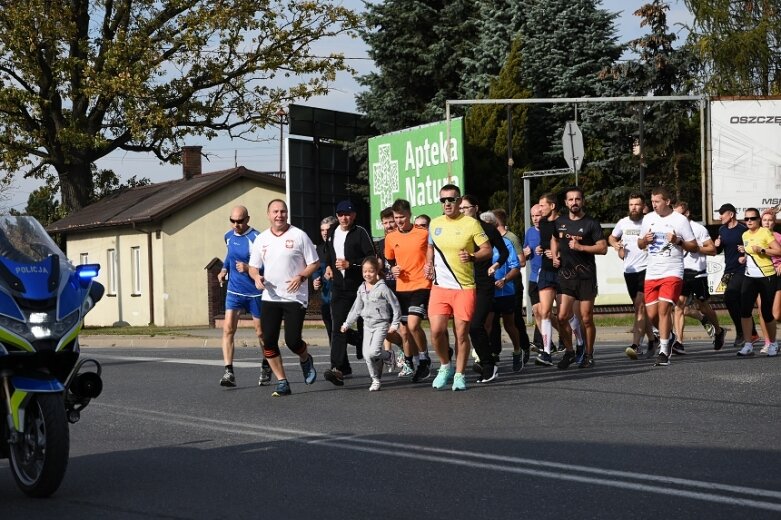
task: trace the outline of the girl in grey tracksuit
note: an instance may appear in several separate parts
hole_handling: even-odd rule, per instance
[[[400,325],[401,311],[399,303],[394,293],[390,290],[381,277],[380,261],[375,257],[371,256],[366,258],[362,263],[363,282],[357,290],[357,297],[341,329],[343,333],[358,320],[359,316],[363,318],[364,330],[362,347],[364,356],[372,382],[369,391],[376,391],[380,389],[380,379],[383,371],[382,364],[393,365],[395,355],[392,350],[388,351],[384,350],[383,343],[387,333],[396,331]]]

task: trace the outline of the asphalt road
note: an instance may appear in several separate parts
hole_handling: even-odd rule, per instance
[[[413,385],[387,373],[382,391],[369,393],[365,365],[353,360],[355,375],[340,389],[320,378],[308,387],[294,358],[285,356],[293,396],[272,399],[272,387],[257,387],[259,350],[249,347],[237,350],[237,389],[219,387],[222,370],[219,349],[181,345],[171,348],[84,347],[84,353],[104,363],[105,393],[84,411],[81,422],[71,427],[71,460],[63,485],[51,499],[29,500],[16,489],[6,461],[0,461],[0,519],[34,518],[315,519],[634,518],[781,518],[781,449],[779,445],[781,358],[737,358],[732,347],[716,353],[702,340],[686,344],[689,355],[674,357],[671,367],[653,369],[651,360],[631,361],[623,355],[623,340],[599,343],[594,370],[529,367],[514,375],[504,362],[500,381],[478,387],[471,373],[468,392],[434,391],[428,383]],[[328,366],[328,351],[322,347],[312,347],[320,375]]]

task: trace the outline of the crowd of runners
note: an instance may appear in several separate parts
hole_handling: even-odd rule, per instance
[[[430,380],[433,389],[467,390],[467,369],[477,372],[476,384],[487,384],[498,379],[503,327],[512,345],[512,371],[520,372],[536,350],[536,365],[586,369],[595,367],[594,303],[598,293],[596,255],[606,255],[611,247],[623,261],[626,286],[634,307],[634,327],[626,355],[633,360],[651,358],[658,367],[668,366],[672,356],[685,354],[685,316],[697,318],[712,337],[714,350],[723,349],[727,333],[709,302],[706,257],[724,251],[725,269],[721,282],[726,306],[736,332],[733,344],[739,356],[751,356],[760,338],[751,313],[758,306],[763,343],[762,354],[777,356],[776,323],[781,320],[781,234],[774,232],[777,207],[764,212],[748,207],[739,222],[736,208],[727,202],[719,208],[722,224],[715,239],[692,218],[686,201],[673,201],[667,188],[654,188],[649,202],[638,192],[628,197],[628,213],[606,237],[600,224],[586,213],[584,190],[572,186],[558,195],[546,192],[531,209],[532,226],[525,231],[523,242],[507,228],[507,213],[500,209],[481,212],[477,200],[450,183],[439,189],[442,216],[413,215],[410,202],[399,198],[379,215],[386,236],[376,245],[367,230],[356,224],[356,209],[349,200],[338,203],[335,215],[321,220],[319,247],[301,230],[289,224],[286,202],[273,199],[266,208],[270,227],[261,233],[250,227],[247,209],[238,205],[231,214],[232,229],[225,234],[227,251],[220,282],[228,282],[223,345],[225,372],[219,384],[234,387],[233,342],[240,312],[252,314],[264,357],[258,384],[270,384],[272,374],[278,379],[274,396],[291,394],[280,355],[279,337],[284,323],[285,345],[299,357],[306,385],[314,383],[318,374],[301,334],[311,286],[320,293],[322,315],[330,345],[330,367],[322,376],[339,388],[352,373],[347,345],[356,345],[356,357],[367,363],[371,391],[381,390],[383,373],[418,384]],[[522,312],[524,289],[520,270],[530,263],[528,293],[534,316],[534,335],[530,340]],[[428,338],[423,323],[429,321]]]

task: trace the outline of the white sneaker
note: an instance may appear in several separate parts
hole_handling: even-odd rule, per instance
[[[381,381],[378,379],[373,379],[371,384],[369,388],[369,391],[379,391],[381,388]]]
[[[760,351],[760,354],[767,354],[769,349],[770,343],[765,343]]]
[[[767,356],[769,357],[773,357],[778,355],[778,346],[777,342],[773,342],[768,345],[767,352]]]
[[[753,356],[754,354],[753,348],[753,344],[750,342],[746,342],[741,350],[737,352],[737,356]]]

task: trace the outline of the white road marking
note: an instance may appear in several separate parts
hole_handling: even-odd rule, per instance
[[[93,406],[104,408],[116,414],[137,418],[150,419],[167,423],[275,440],[284,440],[314,445],[323,444],[334,448],[427,461],[444,464],[533,476],[636,491],[645,493],[649,492],[741,507],[781,512],[781,491],[735,486],[720,483],[660,475],[631,472],[549,461],[448,449],[347,436],[335,436],[327,433],[294,429],[273,427],[142,409],[96,402]],[[774,502],[759,499],[779,500]]]

